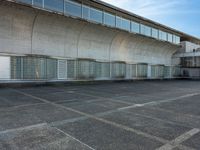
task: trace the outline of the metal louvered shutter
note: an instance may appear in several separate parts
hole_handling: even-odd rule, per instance
[[[57,79],[57,60],[55,59],[49,59],[49,57],[46,61],[47,73],[47,79]]]
[[[164,69],[164,78],[171,78],[171,67],[169,66],[165,66]]]
[[[95,77],[95,67],[94,69],[95,65],[95,62],[93,60],[81,59],[79,61],[78,59],[77,68],[77,75],[78,79],[90,79]]]
[[[58,79],[67,79],[67,61],[65,60],[58,60]]]
[[[178,66],[173,66],[172,69],[172,73],[173,77],[179,77],[181,74],[181,68]]]
[[[23,79],[23,69],[22,71],[23,65],[23,59],[20,57],[11,57],[11,79]]]
[[[163,78],[164,76],[164,66],[160,65],[152,65],[151,68],[151,77],[154,78]]]
[[[95,70],[96,78],[99,79],[106,79],[110,78],[110,63],[106,62],[96,62],[95,65]]]
[[[113,62],[112,65],[112,77],[115,78],[125,78],[126,74],[126,64],[122,62]]]
[[[132,66],[132,74],[131,74],[134,79],[137,75],[136,72],[137,74],[137,65],[135,64],[130,65]]]
[[[148,65],[146,64],[137,64],[137,77],[140,78],[147,78],[147,73]]]
[[[76,66],[76,60],[67,60],[67,78],[70,79],[75,79],[76,77],[76,73],[77,67],[76,69],[77,64]]]

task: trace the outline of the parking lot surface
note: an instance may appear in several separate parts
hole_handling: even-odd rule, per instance
[[[176,81],[141,81],[113,83],[102,83],[86,85],[45,86],[16,88],[0,88],[0,150],[52,150],[131,150],[200,150],[200,81],[190,81],[178,80]]]

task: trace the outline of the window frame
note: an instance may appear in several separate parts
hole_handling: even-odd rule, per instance
[[[74,1],[68,0],[64,0],[64,13],[65,15],[79,18],[82,18],[82,4]],[[74,14],[68,11],[67,11],[66,7],[66,3],[69,3],[77,7],[80,7],[80,11],[79,9],[80,12],[80,15]]]
[[[49,4],[49,1],[54,1],[56,0],[45,0],[44,1],[44,7],[43,8],[47,10],[55,12],[64,14],[64,10],[65,0],[58,0],[63,3],[62,6],[62,10],[59,10],[57,6],[59,6],[59,4],[58,2],[56,8],[54,4],[54,7],[53,7],[49,5],[49,6],[45,4],[45,2],[47,2],[48,1]],[[51,8],[50,9],[50,7],[51,7]]]
[[[104,11],[103,14],[103,24],[111,27],[116,27],[116,15],[112,14],[108,12]],[[106,15],[110,17],[114,17],[114,24],[110,23],[106,23]]]
[[[151,36],[152,38],[159,39],[159,30],[155,28],[152,28],[151,31],[152,32]],[[157,35],[155,37],[153,33],[157,33]],[[155,31],[157,32],[154,32]]]
[[[37,7],[44,8],[44,0],[39,0],[43,2],[42,3],[41,6],[37,4],[35,4],[35,0],[32,0],[32,5],[36,6]]]
[[[90,20],[90,6],[82,4],[82,17],[81,15],[82,19],[89,20]],[[88,15],[87,19],[85,16],[84,18],[84,9],[87,9],[88,10],[88,14],[86,15]]]
[[[103,11],[93,7],[90,7],[90,19],[89,20],[95,23],[103,24]],[[101,21],[96,20],[93,18],[94,19],[91,18],[92,14],[91,16],[92,12],[91,14],[92,11],[100,12],[101,14]]]
[[[152,33],[152,28],[149,26],[142,24],[140,26],[140,32],[141,34],[146,36],[151,37]],[[147,29],[149,29],[149,31],[147,32]],[[149,33],[150,34],[146,34],[148,33]],[[144,32],[143,33],[143,31],[144,31]]]
[[[119,29],[125,30],[130,32],[131,30],[131,21],[128,19],[122,17],[121,20],[121,28]],[[128,23],[127,26],[129,23],[129,27],[128,28],[130,29],[124,28],[126,27],[122,25],[126,25],[122,23]]]
[[[122,23],[122,17],[118,16],[116,16],[116,28],[121,29]],[[120,23],[120,25],[117,24]],[[121,22],[118,22],[119,21]]]
[[[134,33],[140,33],[140,23],[133,21],[131,21],[131,32]],[[137,27],[135,26],[138,25],[138,31],[134,30],[135,28],[132,27]],[[134,26],[133,25],[134,23]]]
[[[167,41],[172,43],[173,41],[173,34],[169,33],[167,33]],[[169,39],[169,37],[170,37],[170,38]]]

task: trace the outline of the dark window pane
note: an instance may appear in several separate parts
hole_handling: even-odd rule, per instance
[[[105,12],[104,15],[104,24],[108,25],[109,26],[115,27],[115,16],[111,14]]]
[[[44,0],[44,8],[59,12],[63,12],[64,4],[64,0]]]
[[[40,7],[43,7],[43,0],[33,0],[33,5]]]
[[[32,4],[32,0],[17,0],[15,1],[20,2],[28,4]]]
[[[131,31],[137,33],[141,32],[140,31],[140,27],[139,23],[133,22],[131,22]]]
[[[80,17],[81,17],[82,12],[81,5],[81,4],[73,2],[67,1],[65,1],[65,13],[73,16]]]
[[[72,79],[76,78],[76,61],[74,60],[67,60],[67,75],[68,79]]]
[[[90,20],[100,23],[103,23],[103,15],[102,11],[95,9],[91,8],[90,11]]]
[[[83,4],[82,9],[82,18],[89,20],[90,16],[89,17],[90,13],[90,8],[88,6],[84,6]]]
[[[11,57],[11,79],[22,79],[22,72],[21,74],[22,70],[22,61],[21,57]]]
[[[130,31],[130,21],[126,19],[122,19],[121,25],[121,29],[123,29],[129,31]]]
[[[47,79],[57,79],[57,60],[55,59],[49,59],[45,60],[48,61],[46,63],[47,67],[46,65],[47,69],[46,68],[47,71]]]

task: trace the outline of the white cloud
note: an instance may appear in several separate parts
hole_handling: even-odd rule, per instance
[[[185,7],[189,5],[190,5],[190,1],[186,0],[168,0],[170,1],[164,0],[124,0],[102,0],[104,1],[119,7],[130,11],[136,14],[147,17],[152,18],[160,16],[177,14],[194,13],[198,13],[199,15],[200,11],[198,10],[187,10],[187,11],[183,8]]]
[[[140,16],[142,16],[171,27],[188,33],[200,36],[199,27],[200,20],[198,16],[200,16],[199,4],[199,0],[102,0],[108,3],[112,4],[123,9],[127,10]]]

